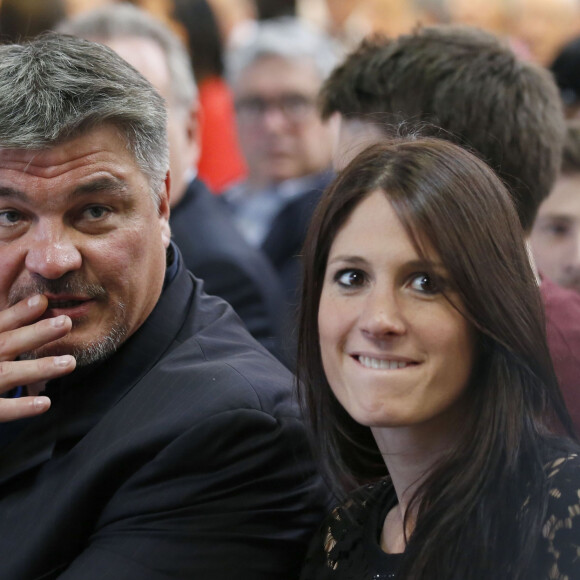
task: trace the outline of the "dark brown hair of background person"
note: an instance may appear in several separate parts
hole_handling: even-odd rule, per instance
[[[222,77],[224,73],[223,50],[223,42],[216,18],[212,9],[207,0],[173,0],[173,8],[172,15],[186,30],[186,43],[192,62],[193,71],[198,85],[206,78],[216,75]]]
[[[508,193],[491,170],[471,154],[444,140],[423,139],[372,145],[350,163],[327,190],[314,214],[304,248],[304,275],[298,349],[298,384],[302,403],[309,417],[318,454],[332,481],[345,491],[388,474],[370,429],[355,422],[339,405],[324,374],[319,345],[318,312],[328,255],[335,237],[359,203],[374,191],[383,190],[421,257],[430,246],[448,273],[449,288],[458,299],[453,303],[473,326],[477,334],[475,366],[467,390],[467,414],[459,426],[455,445],[439,460],[411,502],[420,502],[416,526],[407,546],[402,578],[439,579],[520,578],[532,560],[546,505],[547,483],[540,449],[551,430],[545,418],[555,415],[571,435],[572,427],[561,396],[546,343],[541,299],[524,245],[523,234]],[[530,498],[527,510],[521,510],[522,493]],[[489,576],[490,564],[499,573]]]
[[[256,7],[257,15],[258,20],[263,20],[287,16],[296,17],[297,15],[297,4],[296,0],[253,0]]]
[[[447,138],[476,151],[498,174],[506,184],[515,201],[521,224],[526,232],[530,231],[540,203],[549,193],[560,167],[561,147],[565,130],[560,97],[549,73],[534,64],[519,61],[509,48],[492,35],[480,30],[457,26],[426,27],[393,40],[379,35],[365,40],[325,82],[320,99],[322,116],[327,118],[337,111],[348,119],[354,118],[373,122],[387,130],[389,125],[405,122],[426,122],[442,127],[447,133]]]
[[[562,168],[561,170],[563,174],[573,174],[580,173],[580,119],[568,121],[566,139],[563,151],[562,160]]]
[[[1,0],[0,5],[0,42],[4,43],[24,41],[52,29],[65,15],[65,6],[63,0]]]
[[[580,109],[580,76],[578,72],[580,65],[580,37],[577,37],[563,47],[549,67],[560,90],[567,118],[577,117]]]

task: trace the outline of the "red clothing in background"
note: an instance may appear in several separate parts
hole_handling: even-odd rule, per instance
[[[238,145],[236,132],[234,107],[232,94],[224,80],[218,77],[211,77],[201,82],[199,88],[199,97],[201,108],[200,122],[201,130],[201,154],[198,166],[198,175],[214,193],[221,193],[225,187],[243,179],[246,175],[246,166]]]
[[[540,288],[545,308],[547,337],[550,351],[563,396],[577,433],[580,437],[580,293],[559,286],[549,279],[542,276]]]

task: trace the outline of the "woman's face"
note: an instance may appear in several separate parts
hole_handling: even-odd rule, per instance
[[[427,262],[419,256],[383,191],[375,191],[360,202],[336,236],[330,250],[319,307],[318,322],[322,361],[329,383],[339,402],[356,421],[370,427],[406,427],[428,424],[456,408],[466,388],[474,361],[474,334],[469,323],[448,301],[440,291],[445,286],[447,274],[437,255],[431,252]]]

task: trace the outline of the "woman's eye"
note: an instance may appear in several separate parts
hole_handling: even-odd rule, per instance
[[[441,283],[435,276],[425,273],[419,273],[421,274],[414,275],[410,280],[409,286],[414,290],[426,294],[434,295],[441,292]]]
[[[359,270],[343,270],[338,272],[335,276],[335,281],[341,286],[349,288],[354,287],[358,287],[363,285],[365,281],[365,276],[363,272]]]

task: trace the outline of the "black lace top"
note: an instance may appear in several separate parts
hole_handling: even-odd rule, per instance
[[[300,580],[387,580],[394,579],[403,554],[385,554],[380,547],[380,538],[386,514],[396,503],[396,495],[389,480],[360,487],[343,503],[334,509],[324,522],[311,544]],[[549,461],[546,467],[549,481],[549,496],[547,516],[538,545],[539,552],[537,562],[544,571],[539,577],[551,580],[580,580],[580,456],[572,453]]]

